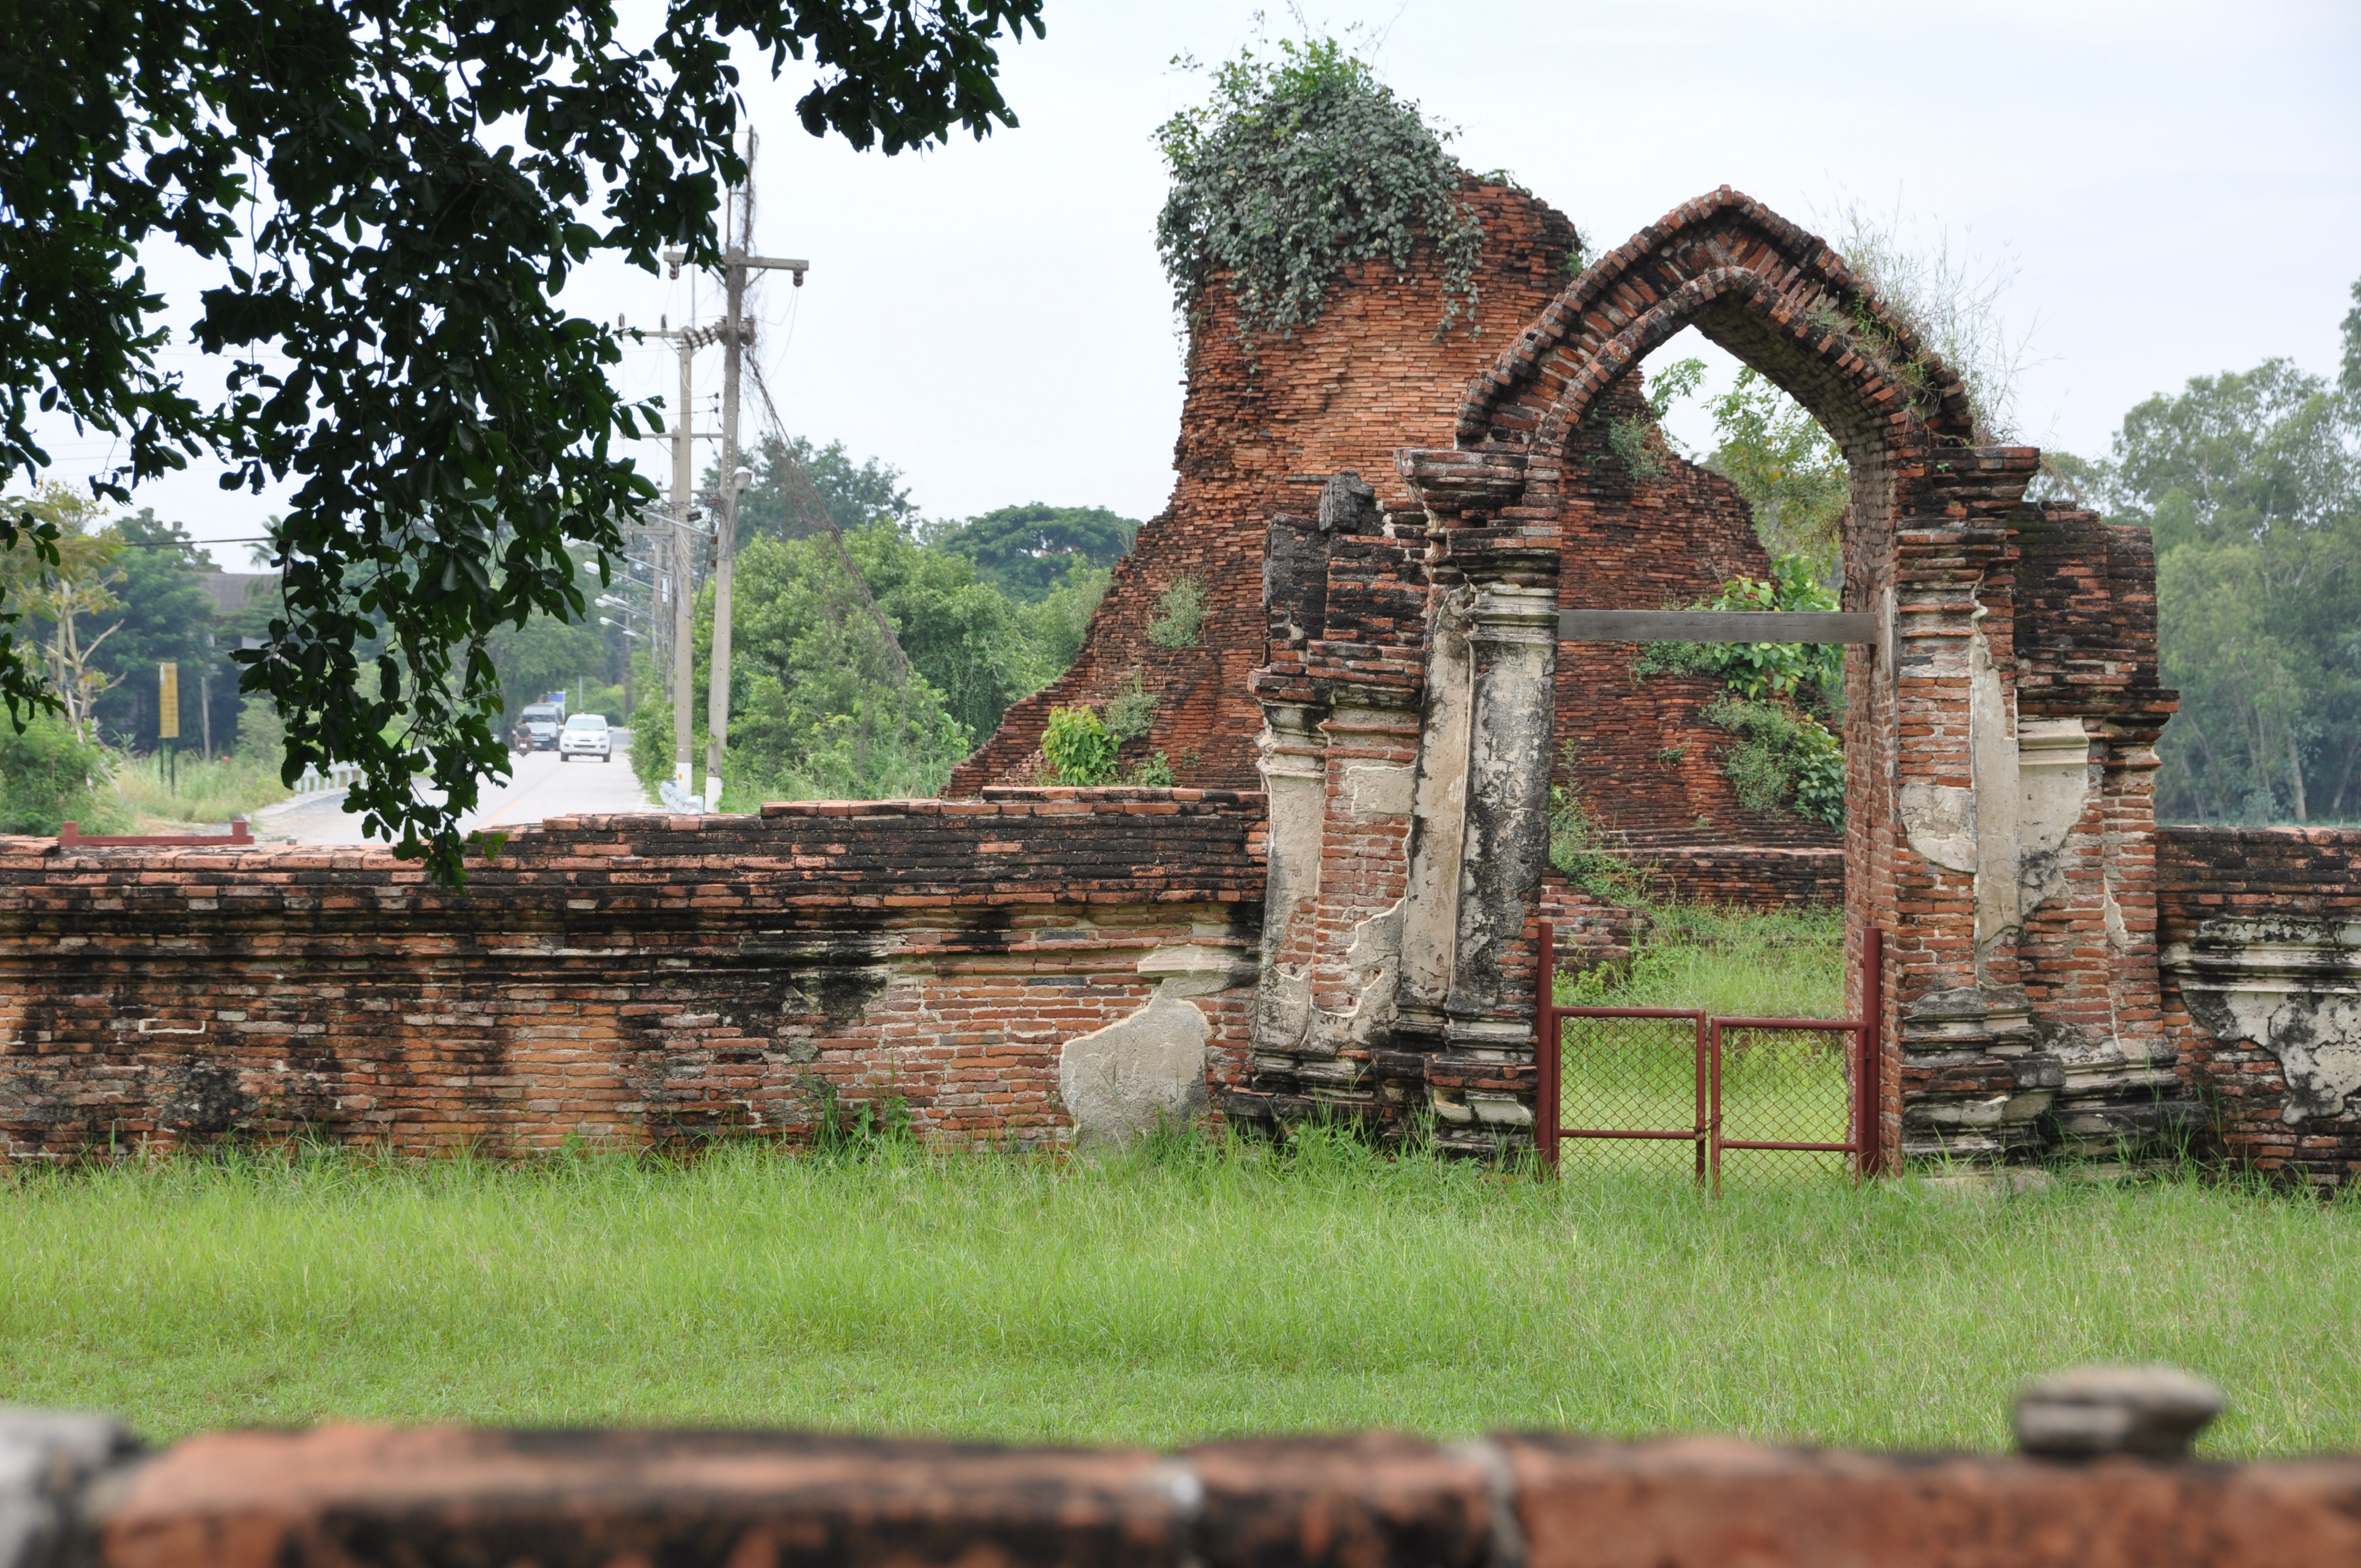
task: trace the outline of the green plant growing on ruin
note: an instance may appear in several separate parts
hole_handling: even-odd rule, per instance
[[[1705,709],[1702,717],[1737,740],[1720,754],[1721,766],[1742,807],[1769,816],[1800,815],[1839,827],[1843,822],[1844,773],[1841,740],[1814,710],[1833,715],[1840,706],[1843,649],[1831,643],[1644,643],[1631,668],[1636,678],[1656,674],[1700,674],[1720,679],[1728,695]],[[1732,611],[1828,611],[1838,608],[1835,597],[1816,577],[1811,560],[1800,554],[1778,557],[1770,581],[1734,577],[1696,609]]]
[[[1152,753],[1136,768],[1126,782],[1137,787],[1162,788],[1172,787],[1176,782],[1175,775],[1165,753],[1159,751]]]
[[[1460,190],[1468,177],[1445,149],[1452,133],[1429,126],[1416,106],[1378,81],[1369,64],[1332,38],[1280,41],[1261,54],[1252,47],[1213,70],[1210,101],[1175,115],[1156,134],[1173,182],[1158,224],[1158,245],[1180,310],[1195,334],[1205,289],[1218,280],[1233,296],[1250,366],[1255,334],[1290,332],[1319,319],[1329,286],[1347,267],[1385,262],[1401,275],[1422,241],[1435,245],[1443,266],[1444,310],[1434,332],[1438,342],[1464,316],[1472,327],[1483,231]],[[1194,70],[1195,60],[1183,56],[1175,64]]]
[[[1159,699],[1145,688],[1141,672],[1135,668],[1129,685],[1106,701],[1102,709],[1106,727],[1120,745],[1145,737],[1149,733]]]
[[[1816,718],[1781,703],[1725,697],[1707,707],[1701,717],[1737,738],[1722,755],[1722,768],[1741,807],[1773,817],[1796,814],[1841,827],[1844,808],[1844,765],[1840,740]]]
[[[1661,422],[1674,402],[1695,392],[1707,369],[1702,361],[1689,358],[1676,362],[1644,382],[1646,414],[1610,421],[1608,429],[1609,446],[1624,464],[1634,483],[1646,483],[1662,475],[1670,443],[1657,436]]]
[[[1579,785],[1580,752],[1578,742],[1565,741],[1560,753],[1565,783],[1552,785],[1549,850],[1551,863],[1576,885],[1613,903],[1629,905],[1647,902],[1650,880],[1645,870],[1634,867],[1605,848],[1603,833],[1593,821],[1583,800]]]
[[[1056,784],[1077,787],[1091,787],[1111,784],[1117,778],[1119,742],[1099,713],[1085,706],[1051,707],[1044,730],[1041,744],[1044,756],[1053,771]]]
[[[1913,241],[1900,213],[1880,217],[1855,201],[1838,209],[1831,243],[1867,291],[1843,306],[1824,306],[1810,318],[1824,330],[1841,332],[1878,357],[1920,417],[1931,416],[1947,389],[1941,378],[1955,377],[1968,401],[1976,443],[1989,444],[2013,439],[2017,384],[2031,355],[2030,334],[2013,334],[2001,313],[2001,303],[2016,277],[2014,260],[1983,261],[1953,246],[1947,232]],[[1907,347],[1897,324],[1916,343]]]
[[[1155,646],[1170,649],[1193,646],[1199,643],[1206,613],[1206,596],[1202,579],[1191,574],[1177,577],[1159,599],[1159,612],[1147,630],[1148,640]]]

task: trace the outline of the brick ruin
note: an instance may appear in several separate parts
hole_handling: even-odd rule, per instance
[[[1321,317],[1290,335],[1257,338],[1250,366],[1228,291],[1217,282],[1206,289],[1193,341],[1170,499],[1120,564],[1075,664],[1060,681],[1009,708],[999,728],[950,778],[945,797],[1043,781],[1040,737],[1052,706],[1099,705],[1137,687],[1158,699],[1151,732],[1124,749],[1126,767],[1162,751],[1182,784],[1258,789],[1257,742],[1264,723],[1248,682],[1265,657],[1264,541],[1272,516],[1316,510],[1321,484],[1340,472],[1365,478],[1384,511],[1409,515],[1419,503],[1393,466],[1395,447],[1448,444],[1466,384],[1564,288],[1578,239],[1572,221],[1526,192],[1472,181],[1466,192],[1485,230],[1474,326],[1434,334],[1444,306],[1443,271],[1428,252],[1402,270],[1371,262],[1332,286]],[[1695,675],[1631,676],[1638,648],[1622,646],[1561,675],[1560,732],[1580,739],[1590,804],[1613,847],[1657,869],[1668,885],[1725,903],[1831,902],[1839,896],[1844,856],[1839,834],[1817,820],[1765,817],[1741,807],[1715,759],[1728,737],[1696,718],[1719,693],[1719,683]],[[1766,579],[1772,567],[1733,486],[1666,450],[1655,473],[1639,478],[1605,447],[1605,419],[1585,428],[1586,457],[1608,476],[1593,512],[1563,537],[1566,606],[1648,607],[1694,603],[1738,575]],[[1208,615],[1198,644],[1158,648],[1147,636],[1163,594],[1184,576],[1205,586]],[[1614,418],[1643,413],[1636,388],[1616,391]]]
[[[1559,1434],[1506,1434],[1446,1444],[1385,1433],[1213,1442],[1165,1454],[1147,1448],[1020,1448],[766,1431],[499,1431],[336,1424],[299,1431],[214,1431],[149,1453],[104,1417],[0,1410],[0,1568],[353,1568],[431,1563],[748,1568],[787,1561],[815,1568],[963,1568],[1018,1563],[1086,1568],[1186,1563],[1206,1568],[1793,1568],[1840,1563],[1939,1568],[2275,1568],[2361,1559],[2361,1461],[2345,1455],[2226,1464],[2118,1453],[2084,1460],[1807,1451],[1702,1436],[1624,1444]]]
[[[1260,911],[1259,798],[1226,792],[994,791],[986,800],[767,806],[760,817],[560,819],[518,835],[456,894],[380,850],[61,850],[49,839],[0,839],[1,1137],[18,1160],[302,1136],[425,1154],[467,1147],[514,1157],[578,1140],[594,1146],[680,1147],[730,1135],[809,1140],[866,1106],[939,1142],[1050,1146],[1203,1108],[1240,1075]]]
[[[960,778],[975,799],[769,807],[758,817],[641,816],[555,823],[519,836],[456,894],[380,851],[106,849],[16,839],[0,855],[0,1139],[17,1160],[295,1135],[522,1154],[567,1139],[663,1147],[725,1135],[807,1139],[859,1107],[901,1113],[929,1139],[1061,1148],[1198,1115],[1251,1126],[1333,1113],[1478,1154],[1524,1143],[1533,1124],[1536,920],[1578,919],[1627,942],[1614,911],[1584,905],[1547,873],[1548,793],[1564,738],[1583,743],[1582,784],[1644,850],[1732,898],[1843,896],[1849,948],[1885,933],[1882,1146],[1900,1157],[1977,1164],[2215,1146],[2260,1168],[2326,1186],[2361,1169],[2361,905],[2352,890],[2356,836],[2299,829],[2158,829],[2153,746],[2174,705],[2157,682],[2154,564],[2146,532],[2026,500],[2039,453],[1978,443],[1963,392],[1818,239],[1727,189],[1687,203],[1566,281],[1565,222],[1516,192],[1486,186],[1485,337],[1434,344],[1433,279],[1370,279],[1247,378],[1216,321],[1193,376],[1176,500],[1119,576],[1076,672],[1006,724]],[[1635,407],[1629,370],[1689,324],[1761,370],[1823,421],[1852,468],[1842,598],[1878,630],[1846,656],[1847,829],[1842,848],[1713,807],[1714,769],[1665,762],[1701,695],[1627,681],[1631,650],[1557,641],[1561,607],[1657,608],[1762,561],[1726,486],[1674,465],[1653,488],[1598,455],[1602,415]],[[1137,679],[1162,699],[1151,736],[1195,781],[1177,790],[1026,788],[1027,729],[1052,701],[1097,700]],[[1212,633],[1171,653],[1144,641],[1158,597],[1185,570],[1212,587]],[[1432,396],[1455,357],[1472,373],[1454,399]]]

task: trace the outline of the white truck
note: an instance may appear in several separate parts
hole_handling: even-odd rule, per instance
[[[566,694],[563,691],[550,694],[522,707],[511,735],[511,749],[519,753],[558,749],[561,731],[566,720]]]

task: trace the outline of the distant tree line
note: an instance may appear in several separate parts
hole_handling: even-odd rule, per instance
[[[874,456],[856,461],[842,445],[771,436],[747,460],[755,478],[739,503],[728,803],[743,806],[762,798],[872,798],[934,794],[959,761],[993,731],[1006,706],[1057,678],[1073,661],[1116,561],[1129,550],[1139,524],[1100,508],[1015,505],[961,521],[923,521],[896,467]],[[644,663],[633,721],[633,763],[651,788],[674,770],[672,714],[662,673]],[[709,585],[696,599],[692,729],[703,735],[713,611]],[[718,489],[719,470],[708,470],[704,489]]]
[[[2343,323],[2342,373],[2333,380],[2274,357],[2247,372],[2193,378],[2180,393],[2154,396],[2127,412],[2104,460],[2050,457],[2049,492],[2151,529],[2158,558],[2162,679],[2180,693],[2180,707],[2159,742],[2158,814],[2169,819],[2229,822],[2361,820],[2361,281]]]
[[[766,798],[929,794],[996,724],[1005,706],[1052,680],[1072,662],[1116,560],[1128,551],[1139,524],[1100,508],[1016,505],[957,522],[922,520],[898,469],[875,457],[856,460],[842,445],[773,438],[748,459],[757,477],[741,503],[732,722],[733,805]],[[0,736],[0,789],[26,795],[24,810],[0,806],[0,830],[53,830],[124,757],[158,748],[158,664],[179,665],[182,751],[247,752],[279,770],[284,736],[267,700],[239,696],[236,649],[258,645],[285,613],[275,573],[224,574],[181,527],[143,510],[118,516],[75,487],[53,484],[5,502],[56,527],[60,558],[49,567],[27,553],[1,554],[0,609],[18,614],[13,631],[62,697],[65,710]],[[633,760],[650,785],[673,771],[667,675],[625,631],[649,623],[606,610],[593,599],[575,620],[537,613],[493,630],[486,644],[507,715],[553,690],[634,730]],[[696,607],[696,724],[701,736],[712,618],[710,586],[700,581]],[[587,551],[576,569],[597,582]],[[635,591],[620,580],[606,598]]]

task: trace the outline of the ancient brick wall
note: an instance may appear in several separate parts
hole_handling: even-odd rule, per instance
[[[1151,734],[1125,749],[1126,766],[1161,751],[1184,784],[1257,788],[1254,743],[1262,721],[1246,679],[1263,656],[1262,566],[1265,531],[1275,514],[1308,510],[1318,480],[1352,468],[1378,488],[1379,505],[1417,525],[1416,505],[1393,472],[1393,448],[1446,441],[1464,387],[1562,286],[1573,225],[1542,203],[1497,185],[1472,191],[1486,233],[1477,334],[1461,327],[1433,342],[1443,305],[1440,272],[1423,253],[1403,277],[1374,264],[1332,289],[1323,318],[1290,337],[1259,340],[1249,374],[1225,290],[1209,290],[1178,442],[1173,498],[1121,565],[1076,663],[1064,678],[1008,710],[998,731],[951,776],[945,796],[967,796],[986,784],[1035,784],[1043,772],[1038,740],[1051,706],[1102,703],[1137,682],[1159,699]],[[1817,822],[1747,813],[1738,806],[1717,760],[1728,737],[1695,718],[1718,694],[1716,683],[1689,676],[1632,680],[1633,647],[1585,645],[1559,669],[1560,731],[1581,744],[1587,796],[1616,841],[1640,847],[1707,843],[1835,847],[1838,835]],[[1731,576],[1767,576],[1770,564],[1728,481],[1667,454],[1656,473],[1623,482],[1565,537],[1567,606],[1642,609],[1696,601]],[[1208,615],[1199,646],[1165,650],[1147,641],[1161,594],[1182,576],[1196,576],[1208,588]],[[1693,894],[1778,905],[1804,885],[1720,876]],[[1626,469],[1604,446],[1605,416],[1589,434],[1603,461]],[[1688,865],[1677,855],[1664,861],[1667,884],[1678,883]],[[1623,393],[1612,417],[1637,414],[1637,392]]]
[[[1955,1454],[1897,1455],[1776,1448],[1719,1437],[1675,1437],[1631,1445],[1559,1434],[1502,1436],[1445,1445],[1392,1434],[1238,1440],[1161,1453],[1145,1448],[1031,1449],[780,1432],[409,1431],[362,1425],[203,1434],[151,1457],[97,1418],[18,1414],[7,1434],[26,1460],[0,1480],[0,1518],[16,1522],[7,1568],[334,1568],[442,1563],[602,1568],[631,1562],[702,1568],[792,1562],[808,1568],[936,1568],[1014,1563],[1092,1568],[1190,1563],[1207,1568],[1780,1568],[1856,1563],[1916,1568],[2322,1568],[2361,1559],[2361,1461],[2346,1455],[2230,1464],[2114,1455],[2080,1463]]]
[[[60,850],[50,840],[0,841],[0,1144],[15,1158],[303,1135],[422,1152],[467,1146],[511,1156],[579,1138],[599,1146],[664,1146],[730,1134],[808,1139],[834,1105],[901,1103],[922,1135],[954,1142],[1059,1145],[1076,1136],[1074,1074],[1084,1068],[1139,1103],[1160,1085],[1126,1081],[1139,1053],[1204,1063],[1199,1081],[1160,1083],[1174,1113],[1196,1109],[1239,1074],[1261,910],[1261,797],[1213,791],[1001,791],[986,801],[787,805],[748,817],[563,819],[518,835],[456,894],[382,851]]]
[[[2361,832],[2324,828],[2169,827],[2159,831],[2157,867],[2165,1031],[2176,1050],[2180,1074],[2210,1105],[2213,1133],[2231,1157],[2266,1173],[2330,1187],[2361,1178]]]

